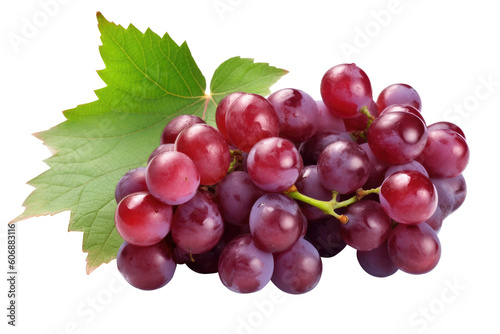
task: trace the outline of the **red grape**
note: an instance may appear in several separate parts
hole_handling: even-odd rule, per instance
[[[403,171],[392,174],[385,179],[380,189],[379,199],[381,204],[391,218],[400,223],[405,224],[418,224],[424,222],[433,215],[438,203],[437,191],[430,179],[421,173],[416,171]]]
[[[401,224],[394,228],[389,235],[387,244],[389,256],[392,262],[402,271],[413,274],[421,274],[426,273],[433,269],[439,261],[441,253],[441,245],[436,233],[429,225],[425,223],[414,225],[407,225]]]
[[[236,147],[242,151],[247,152],[259,141],[264,138],[275,137],[279,136],[279,119],[274,108],[269,101],[260,95],[252,94],[243,94],[232,102],[226,114],[226,129],[230,140]]]
[[[139,246],[148,246],[160,242],[169,232],[171,227],[172,217],[172,207],[157,200],[150,194],[146,192],[139,192],[126,196],[119,204],[115,213],[115,221],[116,227],[120,235],[127,241],[132,244]]]
[[[172,278],[175,272],[176,264],[172,248],[167,242],[163,240],[153,245],[144,247],[136,246],[125,241],[121,246],[117,255],[117,266],[119,271],[124,277],[127,282],[138,289],[147,290],[154,290],[165,286]]]
[[[421,99],[419,95],[415,89],[410,86],[406,84],[398,83],[400,84],[393,84],[383,89],[379,95],[377,99],[377,105],[380,111],[382,111],[391,105],[398,104],[406,104],[411,105],[417,109],[417,110],[421,111],[422,105]]]
[[[351,118],[359,116],[360,109],[364,106],[368,106],[372,100],[372,91],[371,84],[368,77],[364,71],[354,64],[342,64],[333,67],[326,72],[323,77],[321,83],[321,95],[325,104],[334,115],[343,118]]]
[[[229,289],[235,292],[242,293],[251,293],[261,290],[271,279],[273,271],[274,265],[273,255],[258,248],[249,234],[244,234],[234,239],[226,245],[219,258],[218,270],[219,276],[223,284]]]
[[[231,162],[231,156],[228,145],[221,133],[216,129],[209,125],[205,124],[195,124],[180,132],[175,142],[175,150],[185,154],[193,161],[200,175],[200,185],[213,185],[221,181],[227,173]]]
[[[174,205],[185,203],[195,195],[200,183],[200,175],[193,161],[186,155],[180,152],[174,151],[161,153],[152,159],[148,165],[146,171],[146,180],[149,191],[154,197],[167,204]]]

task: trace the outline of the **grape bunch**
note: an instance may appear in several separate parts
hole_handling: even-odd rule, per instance
[[[320,85],[321,101],[298,89],[281,89],[267,97],[243,92],[232,93],[221,101],[216,110],[216,129],[195,115],[181,115],[172,119],[163,130],[159,146],[151,153],[146,166],[130,170],[118,182],[115,193],[117,204],[115,224],[124,241],[117,254],[118,269],[132,286],[145,290],[159,289],[171,280],[178,265],[184,264],[195,272],[203,274],[218,273],[222,284],[234,292],[245,293],[257,292],[270,282],[287,293],[300,294],[312,290],[319,282],[322,272],[322,259],[335,256],[348,245],[357,250],[357,261],[368,274],[378,277],[390,276],[399,270],[413,274],[427,273],[435,267],[440,259],[441,245],[437,235],[445,218],[461,206],[466,197],[466,184],[462,173],[468,164],[469,151],[463,131],[453,123],[443,122],[427,125],[421,113],[422,103],[417,91],[407,84],[393,84],[382,90],[377,99],[373,100],[371,83],[365,72],[354,64],[343,64],[332,67],[325,73]]]

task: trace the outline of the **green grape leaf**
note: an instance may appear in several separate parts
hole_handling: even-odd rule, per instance
[[[25,211],[12,221],[20,221],[34,216],[51,215],[64,211],[71,211],[69,230],[84,232],[83,251],[87,253],[87,273],[114,259],[123,240],[115,229],[114,216],[116,206],[114,191],[117,182],[128,170],[145,165],[149,155],[159,143],[160,134],[165,125],[174,117],[181,114],[193,114],[201,117],[214,127],[216,106],[224,96],[236,91],[263,94],[269,93],[269,88],[287,71],[248,59],[234,57],[221,64],[214,74],[211,83],[211,92],[206,93],[206,80],[196,64],[186,43],[178,45],[166,34],[161,37],[148,29],[144,34],[131,25],[126,28],[108,21],[101,13],[97,13],[98,25],[101,35],[100,53],[105,64],[105,69],[97,72],[107,87],[94,91],[99,99],[64,112],[66,119],[63,123],[35,135],[56,153],[45,161],[50,168],[27,183],[36,188],[24,202]]]

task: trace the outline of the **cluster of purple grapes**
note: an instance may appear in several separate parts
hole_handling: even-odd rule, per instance
[[[421,101],[417,91],[405,84],[394,84],[384,89],[374,102],[370,80],[356,64],[341,64],[327,71],[321,83],[321,102],[299,89],[281,89],[268,97],[240,92],[230,94],[221,101],[216,110],[216,129],[194,115],[181,115],[171,119],[161,134],[161,145],[152,152],[146,167],[139,167],[125,174],[116,186],[116,229],[125,240],[117,255],[118,269],[132,286],[146,290],[158,289],[170,281],[178,264],[184,264],[197,273],[218,273],[223,284],[232,291],[246,293],[258,291],[271,281],[281,290],[294,294],[309,292],[318,284],[322,273],[322,258],[335,256],[348,245],[356,249],[359,263],[366,272],[377,277],[389,276],[399,270],[415,274],[427,273],[437,265],[442,250],[437,234],[445,218],[464,202],[467,187],[462,174],[469,160],[469,151],[463,131],[452,123],[440,122],[427,126],[421,114]]]

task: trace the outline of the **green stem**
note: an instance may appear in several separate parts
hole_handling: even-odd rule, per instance
[[[371,115],[367,106],[363,106],[360,110],[360,113],[366,116],[367,116],[368,120],[367,126],[365,131],[367,131],[369,127],[370,127],[372,123],[375,119],[375,117]]]
[[[363,106],[359,111],[362,115],[365,115],[368,119],[366,128],[363,130],[357,130],[350,133],[352,139],[357,142],[359,139],[363,139],[365,142],[367,139],[367,132],[369,128],[375,119],[376,118],[372,115],[371,115],[367,106]]]
[[[240,167],[243,160],[242,152],[239,150],[232,150],[230,151],[231,155],[231,158],[232,160],[228,170],[228,174],[233,172],[239,168]]]
[[[342,224],[346,224],[348,221],[348,217],[344,215],[340,215],[335,212],[335,209],[346,207],[352,204],[361,200],[365,196],[374,193],[379,194],[380,188],[376,188],[367,190],[359,189],[354,196],[346,200],[339,202],[337,200],[338,192],[332,192],[333,196],[332,200],[328,201],[324,201],[318,200],[300,193],[295,186],[293,186],[283,193],[294,199],[301,201],[311,205],[319,209],[326,214],[331,215],[338,219]]]

